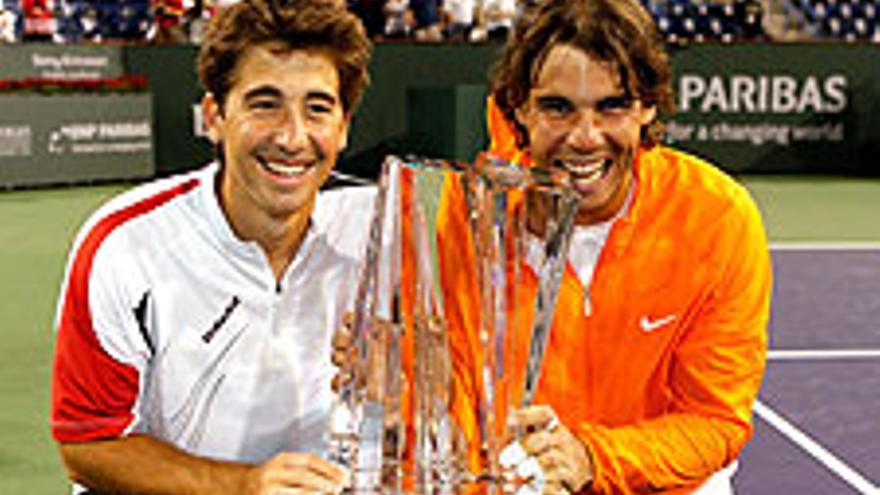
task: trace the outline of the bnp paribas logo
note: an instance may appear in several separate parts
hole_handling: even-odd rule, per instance
[[[47,146],[50,154],[63,154],[69,152],[72,144],[78,142],[91,142],[95,140],[98,134],[98,125],[94,123],[73,123],[63,125],[50,131]]]
[[[67,140],[63,134],[60,130],[50,132],[48,140],[48,152],[51,154],[62,154],[65,152],[66,148],[65,144]]]
[[[30,125],[6,125],[0,127],[0,157],[17,157],[30,156],[32,152],[32,130]]]
[[[50,131],[48,141],[48,151],[52,154],[62,154],[66,153],[81,154],[97,154],[118,153],[125,154],[146,152],[152,150],[152,128],[150,122],[146,120],[140,121],[110,122],[91,122],[66,124]]]

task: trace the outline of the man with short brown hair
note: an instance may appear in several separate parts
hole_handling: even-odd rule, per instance
[[[580,197],[579,209],[534,406],[514,412],[510,420],[522,434],[521,448],[542,467],[546,493],[731,493],[730,474],[741,449],[752,433],[751,410],[764,371],[771,284],[770,258],[760,216],[747,191],[706,161],[658,144],[661,114],[672,109],[669,62],[651,16],[637,0],[545,0],[523,14],[496,67],[491,89],[490,122],[494,153],[519,161],[567,170]]]
[[[202,169],[140,186],[103,205],[84,225],[72,249],[58,309],[56,351],[52,392],[52,431],[78,493],[207,494],[336,493],[345,485],[346,472],[321,457],[332,399],[329,338],[353,300],[353,279],[366,240],[374,190],[357,188],[319,192],[345,146],[350,120],[366,85],[371,46],[359,21],[335,0],[243,0],[220,10],[210,23],[199,56],[199,74],[207,92],[201,105],[218,160]]]

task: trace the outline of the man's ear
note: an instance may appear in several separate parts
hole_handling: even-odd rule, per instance
[[[528,102],[524,102],[523,104],[518,107],[514,110],[514,114],[515,122],[511,122],[512,125],[516,125],[523,126],[524,121],[525,122],[528,115]]]
[[[656,105],[642,106],[639,111],[639,122],[642,127],[646,126],[650,124],[655,120],[657,113],[657,109]]]
[[[207,131],[209,140],[214,144],[220,142],[223,133],[222,128],[223,120],[222,111],[219,104],[211,93],[207,93],[202,97],[201,106],[204,123]]]
[[[525,123],[527,122],[531,109],[528,100],[514,110],[514,120],[510,124],[513,133],[516,140],[517,147],[521,149],[525,149],[529,147],[528,132],[528,128]]]
[[[341,131],[342,136],[337,151],[340,153],[346,149],[348,142],[348,136],[350,128],[351,118],[351,114],[346,114],[343,119],[341,126],[342,126]]]

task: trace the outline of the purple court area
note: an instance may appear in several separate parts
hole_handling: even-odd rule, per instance
[[[759,397],[762,411],[755,415],[755,435],[742,454],[735,484],[738,495],[819,495],[880,494],[880,326],[880,248],[795,248],[782,247],[773,251],[775,287],[770,326],[770,350],[767,371]]]

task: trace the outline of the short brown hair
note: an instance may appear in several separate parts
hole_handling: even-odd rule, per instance
[[[497,104],[506,117],[517,126],[521,145],[525,140],[525,130],[515,117],[515,110],[524,104],[546,58],[552,47],[562,43],[570,44],[601,60],[612,63],[619,71],[621,84],[628,95],[648,106],[656,106],[660,113],[670,113],[674,108],[669,59],[650,13],[644,9],[638,0],[543,0],[523,13],[492,71],[491,92]],[[656,121],[642,129],[642,141],[650,145],[658,142],[663,125]]]
[[[344,111],[349,114],[355,109],[369,80],[367,70],[372,48],[361,22],[345,8],[344,2],[336,0],[242,0],[220,10],[210,21],[198,57],[198,74],[203,87],[212,94],[222,109],[233,82],[233,72],[240,58],[248,47],[268,43],[280,43],[291,49],[312,49],[327,50],[337,67],[340,84],[340,95]]]

